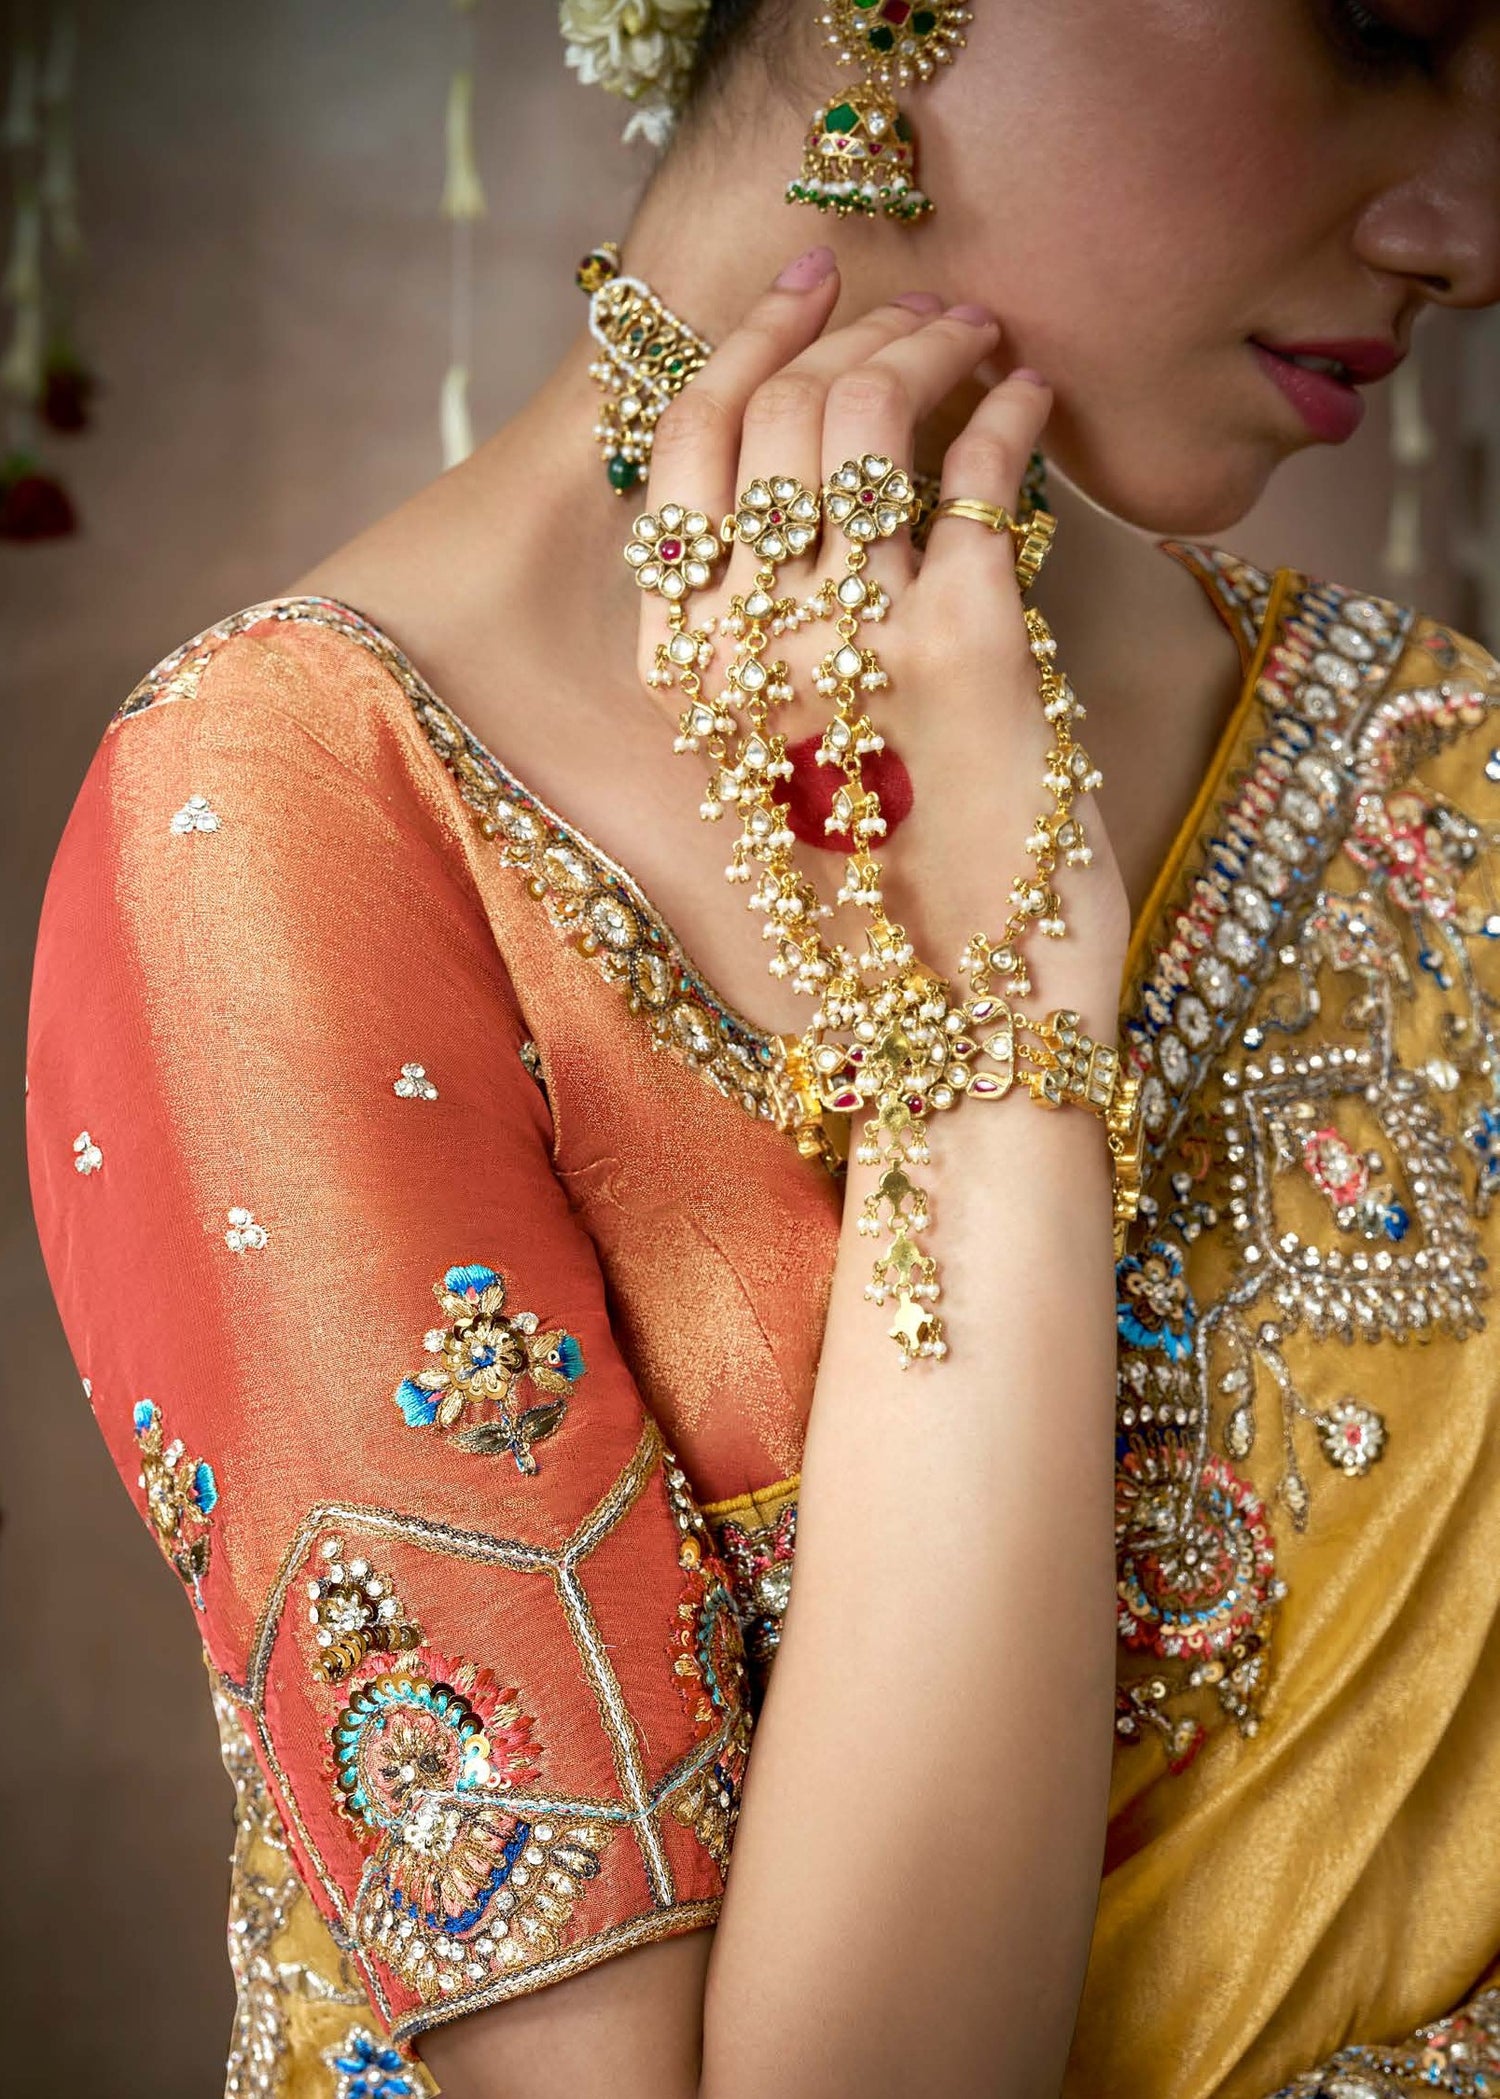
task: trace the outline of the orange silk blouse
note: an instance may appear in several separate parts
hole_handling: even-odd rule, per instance
[[[422,2029],[715,1919],[754,1717],[792,1581],[798,1467],[841,1211],[838,1181],[796,1148],[781,1047],[723,1004],[630,877],[488,754],[384,635],[334,601],[290,598],[250,608],[195,638],[142,681],[105,735],[60,847],[41,928],[29,1055],[29,1130],[36,1213],[67,1334],[111,1453],[199,1619],[236,1795],[237,2090],[399,2096],[426,2081],[408,2051]],[[1119,1273],[1119,1742],[1109,1853],[1067,2099],[1222,2099],[1500,2090],[1500,1639],[1500,1369],[1484,1324],[1500,1162],[1497,666],[1473,645],[1394,606],[1180,547],[1243,646],[1245,694],[1135,938],[1121,1036],[1143,1079],[1151,1147],[1150,1195]]]

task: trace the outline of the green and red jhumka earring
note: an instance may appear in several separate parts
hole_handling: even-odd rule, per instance
[[[930,213],[934,205],[916,183],[916,146],[911,126],[896,102],[896,90],[927,80],[962,49],[972,14],[969,5],[905,0],[831,0],[820,16],[840,65],[862,67],[866,77],[842,97],[835,97],[815,112],[805,141],[801,173],[787,186],[787,200],[843,214],[881,215],[912,224]]]

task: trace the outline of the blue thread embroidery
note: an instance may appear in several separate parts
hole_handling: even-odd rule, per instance
[[[209,1566],[211,1539],[208,1520],[220,1499],[214,1471],[207,1461],[187,1459],[181,1440],[166,1441],[160,1412],[153,1401],[144,1398],[133,1407],[132,1422],[141,1455],[140,1485],[146,1495],[147,1516],[163,1553],[190,1591],[197,1609],[204,1609],[202,1583]]]
[[[1183,1275],[1182,1254],[1162,1240],[1151,1240],[1138,1255],[1127,1256],[1117,1267],[1117,1328],[1126,1345],[1145,1351],[1159,1351],[1175,1364],[1191,1354],[1197,1311]]]
[[[510,1454],[523,1474],[534,1475],[538,1469],[532,1446],[557,1432],[567,1412],[567,1394],[586,1369],[578,1339],[561,1328],[542,1330],[536,1312],[505,1313],[506,1283],[496,1271],[482,1264],[459,1264],[448,1270],[434,1291],[449,1323],[426,1334],[423,1345],[442,1362],[403,1380],[393,1394],[406,1424],[446,1432],[471,1417],[454,1439],[461,1449],[483,1455]],[[527,1379],[544,1399],[518,1411],[514,1396]]]

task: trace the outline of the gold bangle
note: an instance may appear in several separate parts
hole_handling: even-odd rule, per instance
[[[1123,1257],[1128,1230],[1139,1212],[1144,1154],[1144,1131],[1139,1077],[1127,1071],[1115,1046],[1095,1041],[1082,1032],[1078,1013],[1063,1008],[1050,1013],[1041,1021],[1023,1023],[1043,1048],[1040,1060],[1031,1052],[1019,1075],[1034,1100],[1048,1109],[1077,1104],[1103,1120],[1111,1156],[1115,1258]]]

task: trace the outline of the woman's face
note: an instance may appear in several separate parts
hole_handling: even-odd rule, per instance
[[[1006,323],[1008,355],[1045,373],[1058,394],[1046,448],[1069,477],[1110,511],[1157,532],[1211,533],[1245,514],[1279,460],[1310,443],[1342,441],[1358,420],[1360,400],[1348,377],[1380,378],[1400,357],[1425,302],[1475,307],[1500,299],[1500,0],[989,0],[982,0],[956,64],[906,98],[922,145],[921,177],[939,208],[915,238],[908,275],[990,303]],[[1277,348],[1343,359],[1345,373],[1318,376],[1274,353]]]

